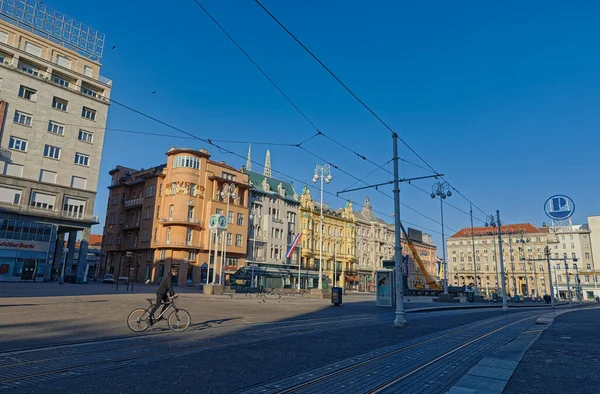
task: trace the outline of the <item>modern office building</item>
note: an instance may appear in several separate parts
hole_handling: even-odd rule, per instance
[[[91,226],[99,222],[93,212],[112,82],[100,75],[100,62],[105,38],[103,34],[39,2],[31,0],[0,0],[0,280],[45,280],[62,272],[62,265],[66,260],[65,275],[75,275],[80,282],[83,278],[85,266],[74,259],[76,240],[81,239],[80,261],[84,263]],[[68,253],[62,246],[68,233]]]
[[[144,170],[138,170],[118,166],[108,173],[112,176],[103,240],[104,268],[102,274],[110,273],[116,276],[157,283],[174,266],[179,272],[176,282],[180,285],[206,283],[208,272],[212,280],[213,272],[216,266],[216,283],[220,280],[222,267],[225,283],[229,283],[229,276],[245,265],[248,228],[248,176],[223,162],[213,162],[208,151],[183,148],[171,148],[167,153],[167,163]],[[217,239],[214,235],[210,240],[208,228],[209,217],[213,214],[221,214],[227,217],[227,232]],[[223,193],[226,189],[235,193]]]

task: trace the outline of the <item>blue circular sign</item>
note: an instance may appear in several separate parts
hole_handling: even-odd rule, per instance
[[[547,216],[554,220],[565,220],[571,217],[574,213],[575,209],[575,205],[572,199],[565,195],[554,195],[545,202],[544,209]]]

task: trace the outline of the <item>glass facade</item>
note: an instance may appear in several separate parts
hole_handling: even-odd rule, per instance
[[[50,260],[52,243],[55,239],[56,233],[54,226],[48,224],[21,220],[7,219],[0,219],[0,281],[43,281]]]

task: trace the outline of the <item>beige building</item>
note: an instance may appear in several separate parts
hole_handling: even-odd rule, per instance
[[[229,276],[245,265],[248,228],[248,176],[223,162],[211,161],[209,151],[181,148],[172,148],[167,153],[167,164],[139,171],[118,166],[110,172],[112,178],[103,241],[103,253],[106,259],[104,263],[103,274],[109,273],[119,277],[134,277],[138,280],[156,283],[174,266],[179,272],[177,281],[178,285],[207,283],[207,272],[211,281],[216,266],[215,282],[219,282],[223,266],[225,282],[229,283]],[[219,237],[209,237],[208,221],[211,214],[221,214],[227,217],[227,231]],[[235,196],[223,197],[224,185],[233,185]],[[210,272],[208,267],[210,252]]]
[[[377,217],[373,211],[370,199],[366,197],[362,209],[354,213],[356,218],[356,259],[358,267],[359,281],[359,290],[375,291],[375,271],[383,269],[382,260],[394,260],[395,232],[394,226]],[[413,240],[413,244],[430,277],[436,279],[437,267],[436,260],[436,249],[429,234],[422,234],[421,239]],[[402,233],[401,243],[403,256],[409,255],[407,284],[413,289],[417,283],[424,283],[423,276]]]
[[[310,192],[306,186],[301,196],[299,214],[302,225],[301,272],[301,278],[302,288],[317,288],[320,266],[323,273],[323,288],[329,288],[334,285],[344,288],[357,288],[359,280],[355,256],[355,245],[356,227],[354,214],[350,201],[342,208],[335,211],[323,205],[323,225],[321,230],[320,205],[312,200]],[[320,262],[321,246],[321,231],[323,239],[322,254],[323,258]]]
[[[36,279],[47,280],[51,274],[50,266],[54,266],[53,274],[60,274],[63,261],[66,261],[65,275],[82,280],[85,270],[85,252],[80,254],[80,263],[73,258],[77,237],[82,239],[82,250],[87,249],[90,227],[99,221],[93,214],[112,81],[100,75],[104,35],[40,3],[16,0],[12,7],[2,7],[0,25],[0,115],[2,119],[0,133],[0,216],[7,220],[0,225],[0,241],[13,239],[32,241],[24,251],[19,247],[6,249],[0,247],[0,258],[9,271],[0,267],[0,280],[30,280],[32,271]],[[47,225],[50,237],[38,237],[29,230],[35,226],[46,230]],[[68,253],[63,255],[63,244],[68,233]],[[44,19],[43,27],[32,22]]]

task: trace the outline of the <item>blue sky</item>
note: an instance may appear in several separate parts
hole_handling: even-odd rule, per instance
[[[600,214],[597,201],[600,194],[598,148],[600,133],[597,107],[600,97],[600,26],[597,22],[600,5],[596,2],[578,2],[574,6],[561,1],[490,2],[472,1],[453,2],[343,1],[262,1],[287,26],[403,138],[458,189],[488,213],[500,209],[505,222],[547,222],[542,205],[554,193],[568,194],[577,204],[574,223],[583,223],[588,215]],[[191,0],[174,2],[171,7],[154,0],[143,3],[106,0],[100,3],[55,0],[47,4],[104,32],[107,38],[102,74],[114,80],[113,98],[204,138],[298,143],[315,132]],[[385,164],[391,157],[391,135],[284,33],[252,0],[221,1],[203,0],[201,2],[322,131],[376,162]],[[206,147],[216,159],[240,167],[245,161],[195,140],[146,136],[107,130],[95,211],[104,221],[109,170],[118,164],[138,168],[161,164],[170,146]],[[310,181],[317,159],[296,148],[253,144],[253,159],[263,162],[266,149],[270,149],[274,169],[298,179]],[[306,148],[361,178],[376,168],[320,136],[305,144]],[[178,133],[113,104],[110,109],[108,127],[171,135]],[[439,202],[406,184],[402,186],[402,202],[439,222]],[[375,190],[352,192],[349,198],[360,203],[368,193],[377,211],[393,214],[393,201]],[[431,233],[440,246],[440,225],[403,207],[401,217]],[[469,217],[449,207],[445,211],[446,235],[469,225]],[[339,192],[356,181],[335,169],[328,191]],[[427,172],[409,164],[401,165],[402,177],[422,176]],[[381,170],[366,179],[369,183],[388,182],[390,175]],[[456,194],[447,201],[468,212],[468,203]],[[248,145],[227,143],[223,146],[245,156]],[[399,152],[404,159],[422,165],[402,144]],[[326,195],[326,203],[340,207],[344,201]],[[433,179],[415,183],[430,192]],[[391,187],[380,188],[391,196]],[[295,182],[297,193],[304,185]]]

